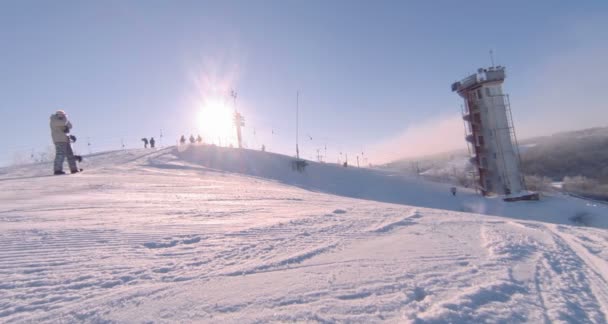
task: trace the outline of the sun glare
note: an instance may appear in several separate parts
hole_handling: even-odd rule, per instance
[[[225,145],[234,143],[235,132],[233,122],[233,113],[223,100],[215,99],[211,99],[204,102],[200,110],[198,123],[200,133],[206,143],[211,143]]]

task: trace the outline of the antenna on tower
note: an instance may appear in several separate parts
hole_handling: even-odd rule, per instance
[[[237,93],[236,91],[232,89],[230,95],[233,99],[233,103],[234,111],[237,112],[236,105]]]
[[[492,49],[490,49],[489,52],[490,57],[491,61],[491,67],[494,67],[495,65],[494,61],[494,57],[493,53],[494,54]]]
[[[236,128],[237,134],[238,145],[239,149],[242,148],[242,136],[241,129],[244,125],[244,119],[242,115],[237,111],[236,105],[237,93],[235,90],[231,90],[230,96],[233,98],[234,108],[234,115],[233,120]]]

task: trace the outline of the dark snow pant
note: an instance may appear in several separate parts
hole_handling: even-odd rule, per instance
[[[56,153],[54,164],[54,171],[63,171],[63,164],[66,157],[67,157],[69,167],[71,172],[74,172],[78,171],[75,158],[71,147],[70,143],[66,142],[61,142],[59,143],[55,143]]]

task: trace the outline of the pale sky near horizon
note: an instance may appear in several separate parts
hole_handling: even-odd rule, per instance
[[[237,106],[246,118],[244,134],[247,147],[258,148],[263,144],[271,151],[294,155],[296,91],[300,92],[300,138],[302,155],[308,159],[316,155],[316,148],[327,146],[328,160],[335,163],[341,151],[353,155],[365,151],[370,162],[378,163],[407,156],[464,147],[459,96],[449,90],[451,83],[474,73],[477,68],[490,65],[489,50],[494,50],[496,63],[508,67],[504,90],[510,95],[515,123],[520,138],[576,129],[608,125],[608,108],[603,94],[608,73],[608,1],[555,2],[551,1],[166,1],[36,1],[0,1],[0,109],[4,116],[0,136],[0,165],[12,162],[16,157],[46,150],[51,143],[47,117],[57,109],[65,109],[74,125],[73,133],[80,137],[75,149],[87,154],[87,137],[93,151],[120,149],[123,140],[127,147],[141,147],[140,139],[164,133],[163,144],[174,144],[179,136],[202,132],[201,111],[207,102],[223,103],[231,110],[230,89],[238,91]]]

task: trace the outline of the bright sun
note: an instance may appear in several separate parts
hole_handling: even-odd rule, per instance
[[[228,144],[234,144],[235,132],[233,122],[233,111],[227,106],[223,100],[217,99],[208,99],[203,104],[199,113],[198,123],[200,133],[206,143],[212,143],[225,145]]]

